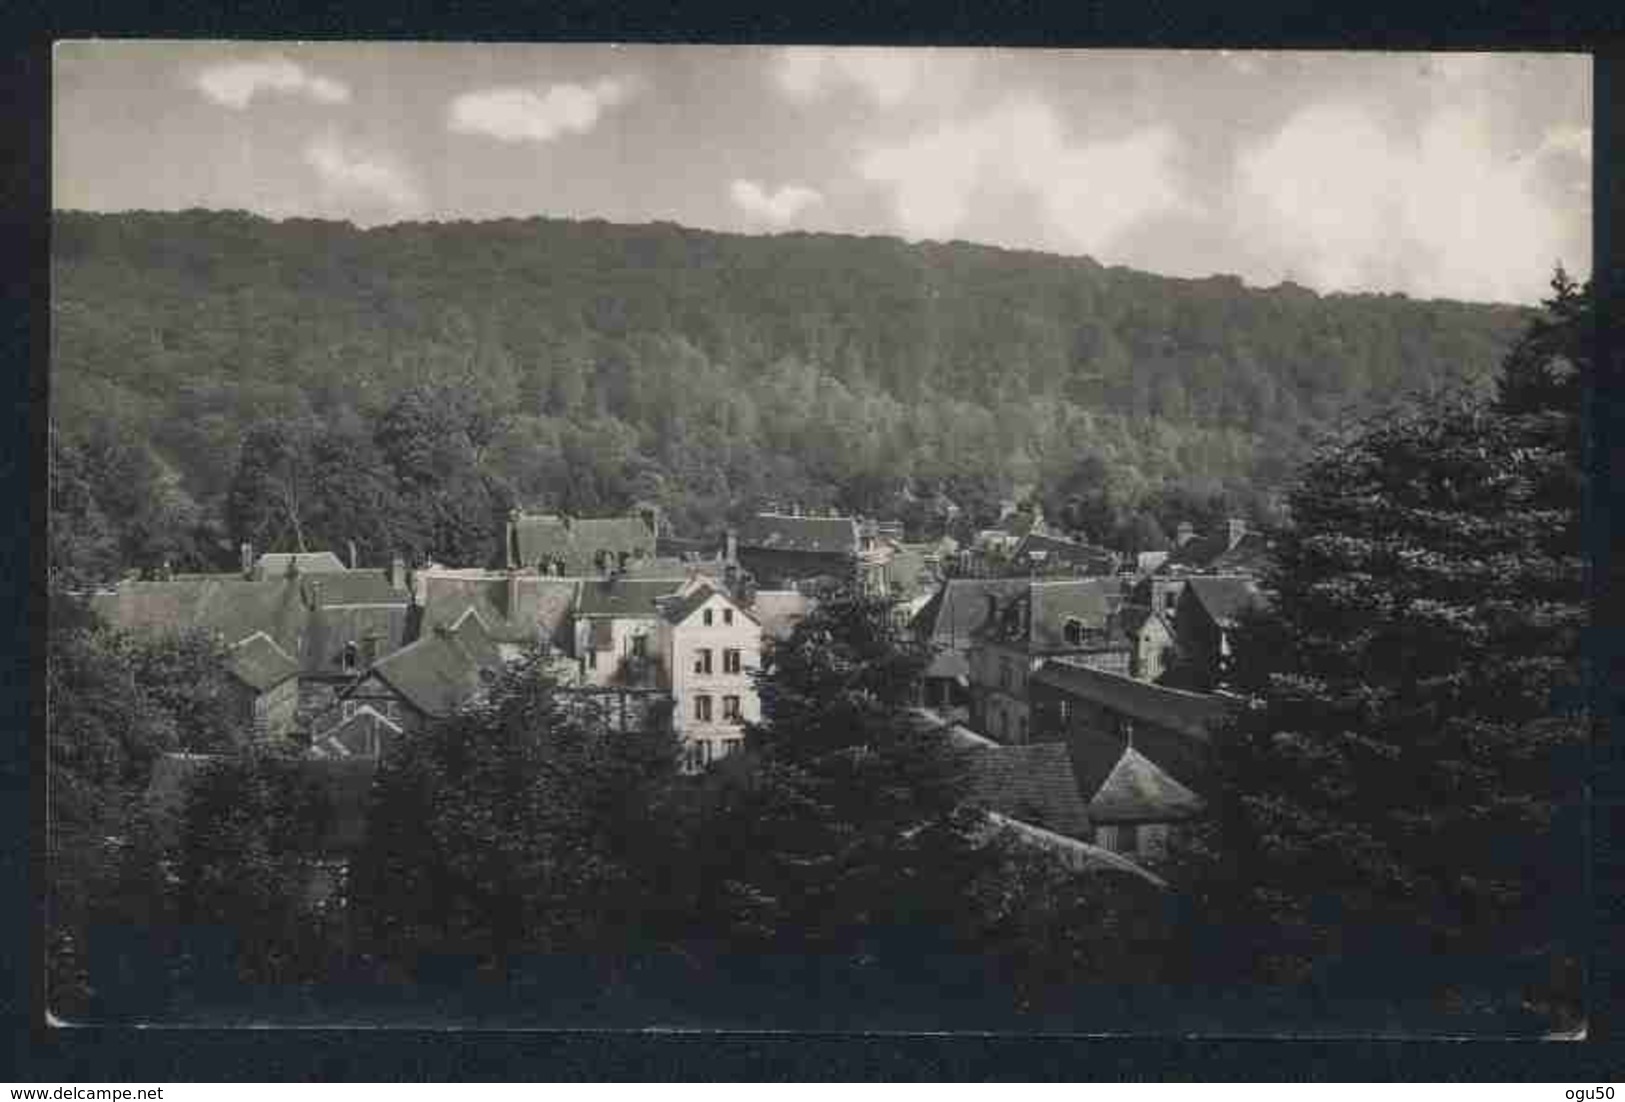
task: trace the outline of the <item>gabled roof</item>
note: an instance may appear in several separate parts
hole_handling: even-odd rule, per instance
[[[1126,747],[1110,773],[1088,802],[1088,813],[1096,823],[1162,822],[1187,818],[1200,812],[1204,803],[1195,793],[1172,777],[1130,745]]]
[[[972,801],[984,809],[1067,835],[1082,837],[1090,831],[1089,813],[1075,782],[1068,746],[1059,742],[975,749],[967,753]]]
[[[672,625],[681,625],[713,597],[720,597],[750,621],[760,626],[760,622],[753,612],[737,602],[725,592],[707,583],[702,582],[680,595],[665,601],[661,606],[661,615]]]
[[[1234,702],[1219,696],[1172,689],[1063,660],[1052,659],[1043,663],[1031,676],[1031,683],[1052,687],[1132,719],[1156,724],[1202,740],[1208,738],[1208,725],[1226,714]]]
[[[300,668],[299,663],[263,632],[257,632],[232,646],[226,660],[226,670],[257,693],[262,693],[298,675]]]
[[[1159,888],[1167,888],[1166,882],[1128,858],[1099,846],[994,812],[989,812],[989,825],[995,829],[1004,829],[1018,841],[1052,853],[1073,870],[1083,872],[1115,872],[1128,874]]]
[[[269,553],[261,554],[254,564],[253,571],[256,580],[265,580],[284,577],[289,571],[290,565],[294,566],[298,574],[322,574],[347,572],[347,566],[331,551],[317,552]]]
[[[1217,555],[1208,566],[1216,572],[1256,572],[1264,567],[1268,554],[1268,545],[1263,533],[1249,531],[1233,546]]]
[[[504,572],[419,572],[418,583],[422,612],[421,632],[427,634],[437,625],[449,624],[469,608],[474,608],[492,641],[521,645],[545,642],[558,646],[568,646],[570,616],[581,581],[569,579],[541,577],[524,571],[511,575]]]
[[[314,608],[359,604],[403,606],[409,604],[410,596],[406,590],[393,587],[382,571],[360,570],[300,577],[301,592]]]
[[[739,528],[737,542],[741,549],[851,554],[856,554],[860,547],[858,522],[850,517],[817,517],[762,513],[748,518]]]
[[[415,642],[380,660],[371,667],[371,674],[381,680],[419,711],[430,716],[447,716],[479,693],[487,675],[497,673],[503,666],[503,661],[493,642],[488,638],[472,610],[466,610],[449,626],[430,630]]]
[[[948,646],[958,648],[968,647],[976,632],[986,621],[989,593],[1002,602],[1022,592],[1029,584],[1026,579],[948,579],[914,617],[913,626],[917,634]]]
[[[577,615],[586,617],[655,618],[659,615],[658,599],[675,594],[688,580],[684,577],[661,579],[625,578],[598,580],[581,581],[576,608]]]
[[[1251,579],[1239,576],[1191,576],[1187,581],[1185,592],[1214,623],[1223,628],[1231,627],[1241,610],[1265,603],[1263,595]]]
[[[584,576],[598,569],[594,559],[597,552],[604,551],[616,556],[620,554],[654,556],[656,548],[656,536],[649,524],[640,516],[621,516],[581,518],[557,514],[522,513],[512,521],[513,537],[516,544],[520,566],[531,568],[544,561],[558,559],[564,562],[566,575]]]
[[[1149,624],[1158,624],[1168,635],[1173,636],[1173,630],[1166,613],[1160,609],[1155,610],[1145,605],[1123,605],[1119,613],[1123,628],[1130,636],[1137,635]]]
[[[263,630],[287,653],[299,654],[309,612],[297,582],[284,578],[259,581],[247,580],[234,573],[161,581],[124,582],[115,591],[95,594],[90,603],[99,616],[114,627],[145,633],[176,632],[202,630],[218,634],[228,646]]]
[[[403,733],[402,728],[369,705],[363,704],[352,714],[312,741],[312,754],[319,757],[338,758],[379,755],[384,742]]]
[[[780,640],[788,638],[793,631],[796,624],[810,612],[814,604],[813,599],[796,590],[757,590],[753,596],[752,610],[765,636]]]

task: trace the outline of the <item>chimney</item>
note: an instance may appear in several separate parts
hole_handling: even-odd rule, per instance
[[[506,580],[506,615],[510,621],[516,621],[518,617],[520,597],[520,575],[518,571],[510,570]]]
[[[1247,528],[1246,521],[1241,518],[1231,517],[1226,520],[1227,534],[1227,549],[1234,548],[1246,534]]]
[[[738,563],[737,531],[730,527],[726,532],[724,558],[726,564],[733,565]]]
[[[349,554],[349,566],[352,571],[358,569],[358,559],[357,546],[354,540],[350,538],[347,542]]]
[[[240,546],[241,567],[244,578],[252,578],[254,571],[254,557],[252,544],[244,541]]]
[[[1188,521],[1182,521],[1178,526],[1176,530],[1176,546],[1183,546],[1195,538],[1195,531],[1193,525]]]
[[[404,591],[407,587],[405,563],[402,554],[396,553],[392,557],[389,569],[388,581],[391,588],[397,591]]]

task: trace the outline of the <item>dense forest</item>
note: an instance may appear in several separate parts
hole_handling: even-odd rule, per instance
[[[356,544],[371,562],[397,549],[454,563],[482,563],[494,549],[497,519],[514,503],[589,513],[656,501],[680,534],[702,534],[768,501],[902,516],[916,535],[933,530],[939,491],[979,523],[1005,498],[1033,496],[1066,525],[1125,550],[1153,549],[1177,520],[1268,512],[1271,495],[1325,429],[1409,392],[1485,387],[1530,315],[1520,307],[1413,301],[1397,295],[1320,296],[1291,284],[1260,291],[1227,276],[1182,281],[1066,258],[974,246],[821,235],[731,236],[663,224],[632,226],[541,219],[377,227],[196,211],[182,213],[58,214],[54,223],[53,538],[72,571],[93,579],[168,561],[176,569],[229,565],[244,538],[262,548]]]

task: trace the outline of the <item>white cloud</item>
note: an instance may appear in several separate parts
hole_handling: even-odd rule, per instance
[[[322,184],[325,208],[362,222],[401,219],[422,215],[426,206],[421,190],[405,167],[384,156],[358,154],[346,148],[337,138],[330,135],[311,142],[305,149],[305,161],[317,174]]]
[[[626,80],[604,79],[589,85],[569,83],[553,85],[540,92],[522,87],[496,88],[464,94],[453,100],[449,110],[449,128],[455,132],[482,135],[509,142],[532,141],[545,143],[566,134],[582,134],[594,128],[607,111],[626,102],[635,93],[635,87]]]
[[[1104,248],[1121,233],[1149,217],[1188,207],[1175,185],[1170,160],[1176,146],[1175,134],[1165,127],[1146,128],[1117,139],[1069,145],[1055,110],[1040,101],[1019,99],[965,121],[943,124],[897,145],[872,148],[859,159],[858,172],[864,179],[891,187],[896,218],[910,237],[943,239],[964,227],[978,198],[1016,198],[1035,203],[1049,230],[1073,247],[1089,253]]]
[[[271,55],[256,60],[218,63],[204,68],[194,76],[193,86],[207,98],[220,105],[239,110],[246,108],[255,97],[263,93],[299,96],[323,104],[348,103],[351,94],[348,86],[337,80],[315,74],[284,56]]]
[[[1238,227],[1282,274],[1290,270],[1322,290],[1393,288],[1419,295],[1522,301],[1538,298],[1554,263],[1576,238],[1559,214],[1539,197],[1531,158],[1510,158],[1494,149],[1483,114],[1458,107],[1438,108],[1410,138],[1393,135],[1364,110],[1352,106],[1322,105],[1301,110],[1276,134],[1239,154],[1236,171]]]
[[[799,185],[785,185],[770,193],[754,180],[735,179],[730,186],[729,193],[734,203],[752,218],[779,226],[787,225],[808,208],[821,202],[823,197],[817,190]]]
[[[861,92],[878,105],[888,107],[900,105],[923,86],[933,64],[944,60],[940,51],[922,48],[816,47],[791,47],[779,51],[774,71],[778,86],[793,99],[804,102],[820,99],[842,88],[852,88]]]

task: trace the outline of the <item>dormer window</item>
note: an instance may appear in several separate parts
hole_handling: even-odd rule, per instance
[[[714,621],[714,611],[710,608],[703,609],[702,617],[704,626],[712,626]]]
[[[356,642],[352,641],[345,644],[342,654],[342,666],[347,673],[355,670],[358,658],[358,650]]]
[[[1085,631],[1083,623],[1078,618],[1069,618],[1065,623],[1063,633],[1066,644],[1070,646],[1079,646],[1083,643]]]

